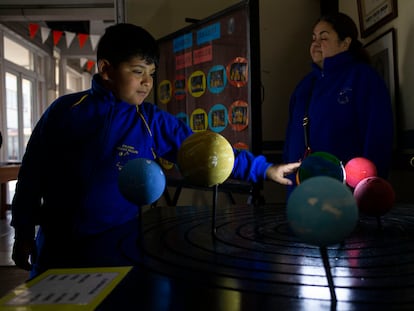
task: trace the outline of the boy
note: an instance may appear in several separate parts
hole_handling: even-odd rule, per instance
[[[12,204],[12,225],[15,230],[15,240],[12,257],[17,266],[31,271],[31,278],[50,268],[134,265],[134,259],[126,258],[121,247],[126,237],[137,235],[137,223],[138,207],[126,200],[118,190],[117,178],[120,170],[129,160],[139,157],[154,159],[160,157],[175,163],[178,149],[185,138],[192,134],[191,129],[178,119],[154,105],[144,101],[151,91],[159,57],[156,40],[144,29],[130,24],[118,24],[108,28],[98,44],[97,53],[98,74],[93,77],[91,89],[58,98],[45,112],[34,129],[24,156]],[[284,184],[291,183],[285,176],[295,171],[300,164],[272,165],[262,156],[255,157],[247,151],[235,152],[236,158],[232,177],[254,182],[266,178]],[[35,225],[40,225],[35,241]]]

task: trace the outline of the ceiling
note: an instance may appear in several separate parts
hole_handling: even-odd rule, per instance
[[[128,6],[135,6],[139,9],[134,9],[134,19],[139,20],[141,25],[145,27],[146,23],[151,19],[160,7],[172,0],[0,0],[0,21],[15,21],[45,23],[53,23],[54,27],[59,27],[59,30],[73,31],[79,29],[86,31],[89,23],[89,33],[101,35],[109,24],[125,20]]]
[[[140,25],[152,32],[155,36],[155,31],[150,27],[156,27],[160,24],[154,21],[160,20],[159,14],[160,12],[168,14],[168,9],[172,6],[176,7],[179,6],[179,12],[187,12],[192,11],[191,6],[187,5],[189,0],[184,1],[180,0],[0,0],[0,22],[18,24],[18,28],[26,30],[29,23],[36,23],[44,27],[55,30],[66,31],[74,33],[84,33],[94,35],[102,35],[107,27],[114,23],[124,21],[139,22]],[[80,51],[72,48],[61,51],[68,57],[78,58],[81,57],[92,57],[96,54],[91,50],[83,49]],[[215,0],[216,5],[220,4],[222,0]],[[176,16],[171,16],[171,18],[181,18]],[[193,3],[192,6],[199,6]]]
[[[125,0],[0,0],[0,22],[26,23],[37,23],[43,26],[54,30],[67,31],[75,33],[102,35],[107,27],[115,22],[116,18],[116,5],[119,9],[119,3],[123,4]],[[68,58],[68,65],[77,70],[82,71],[79,62],[79,56],[72,58]],[[89,50],[84,56],[88,58]],[[93,52],[90,57],[94,56]]]
[[[103,35],[107,27],[117,22],[121,22],[127,20],[127,13],[128,9],[134,10],[133,16],[145,27],[146,23],[154,16],[161,6],[165,5],[169,0],[0,0],[0,22],[12,23],[16,24],[23,23],[19,28],[27,29],[27,23],[36,23],[41,26],[56,30],[95,35]],[[67,58],[68,65],[77,70],[82,71],[78,61],[82,58],[95,58],[95,52],[91,49],[82,49],[81,51],[75,47],[70,49],[63,49],[62,52]]]
[[[113,23],[116,17],[115,10],[115,0],[74,0],[70,1],[66,0],[1,0],[0,5],[0,21],[31,22],[44,23],[44,25],[57,30],[97,34],[102,34],[108,23]]]

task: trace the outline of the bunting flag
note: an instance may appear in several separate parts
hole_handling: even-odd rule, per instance
[[[88,39],[89,35],[88,34],[84,34],[80,33],[77,35],[78,37],[80,48],[83,48],[84,44],[85,44],[87,39]]]
[[[55,47],[59,42],[63,34],[63,31],[54,30],[52,31],[53,37],[53,41]]]
[[[99,41],[100,37],[99,35],[90,35],[90,40],[92,48],[92,50],[96,50],[95,49]]]
[[[41,27],[41,33],[42,43],[46,43],[45,42],[48,38],[51,30],[50,29],[45,27]]]
[[[87,58],[80,58],[80,67],[84,67],[87,61]]]
[[[41,35],[42,43],[46,42],[52,32],[53,42],[54,46],[57,46],[60,41],[63,34],[65,35],[66,41],[66,46],[68,49],[71,45],[76,35],[78,37],[79,47],[83,48],[87,40],[90,39],[92,50],[95,50],[99,41],[101,36],[99,35],[88,34],[80,33],[77,34],[72,32],[67,31],[53,30],[47,27],[42,27],[38,24],[34,23],[29,23],[29,35],[31,39],[34,39],[40,27],[41,30]]]
[[[39,24],[30,23],[29,26],[29,30],[30,38],[33,39],[38,31],[39,27],[40,28]]]
[[[66,45],[67,48],[69,48],[74,39],[76,35],[75,33],[67,31],[65,31]]]
[[[95,64],[95,61],[92,60],[88,60],[86,66],[86,68],[90,73],[92,69]]]

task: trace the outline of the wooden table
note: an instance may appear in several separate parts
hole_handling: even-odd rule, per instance
[[[6,212],[9,206],[8,207],[7,198],[7,182],[18,179],[17,178],[20,167],[20,164],[8,163],[1,163],[0,166],[0,185],[1,189],[0,196],[1,199],[0,204],[0,219],[5,219],[6,217]]]

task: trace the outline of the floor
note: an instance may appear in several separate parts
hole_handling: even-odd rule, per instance
[[[0,220],[0,298],[8,292],[25,281],[28,277],[28,272],[21,269],[17,268],[11,258],[11,253],[13,245],[14,231],[10,224],[10,210],[7,213],[7,218]]]
[[[11,251],[13,244],[13,240],[14,232],[13,228],[9,225],[10,221],[10,211],[8,211],[7,214],[7,218],[5,219],[0,220],[0,266],[9,266],[14,265],[13,261],[11,259]]]
[[[18,286],[26,281],[28,277],[28,272],[19,268],[15,266],[11,256],[14,238],[14,229],[10,226],[11,216],[10,211],[6,211],[6,219],[0,219],[0,298]],[[8,182],[8,196],[6,200],[10,204],[10,198],[14,196],[15,181]]]
[[[14,263],[11,258],[11,253],[13,245],[14,233],[13,227],[10,226],[11,214],[10,209],[6,213],[6,219],[0,219],[0,266],[14,266]],[[9,181],[8,184],[8,195],[5,201],[10,204],[11,203],[11,199],[14,195],[14,192],[16,181]]]

